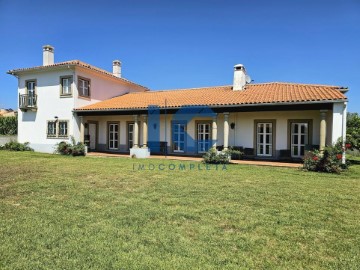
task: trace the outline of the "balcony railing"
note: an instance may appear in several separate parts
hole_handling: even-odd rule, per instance
[[[37,108],[37,95],[33,94],[34,95],[22,94],[24,95],[19,95],[19,107],[20,109],[25,111],[28,110],[36,110]]]

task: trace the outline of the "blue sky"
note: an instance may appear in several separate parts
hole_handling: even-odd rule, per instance
[[[169,1],[162,0],[134,1],[44,1],[0,0],[0,107],[17,107],[17,82],[15,78],[6,74],[6,70],[22,67],[28,67],[42,64],[42,45],[51,43],[55,48],[55,61],[78,59],[108,70],[112,70],[112,60],[119,58],[122,62],[122,72],[124,77],[156,90],[207,86],[228,85],[232,83],[234,65],[240,63],[245,65],[249,74],[255,82],[280,81],[348,86],[349,108],[351,112],[360,112],[360,52],[360,0],[312,0],[274,1],[224,0]]]

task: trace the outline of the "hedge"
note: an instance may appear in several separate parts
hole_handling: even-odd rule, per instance
[[[13,117],[0,117],[0,135],[16,135],[17,133],[17,117],[15,116],[11,116]]]

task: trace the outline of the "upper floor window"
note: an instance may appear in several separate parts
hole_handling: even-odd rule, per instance
[[[78,86],[79,96],[84,97],[90,97],[90,81],[89,79],[81,78],[79,76],[78,81]]]
[[[64,96],[71,96],[72,94],[72,84],[73,80],[71,76],[67,76],[69,77],[60,77],[61,89],[61,95]]]
[[[27,93],[29,96],[33,96],[35,95],[36,81],[34,80],[28,80],[30,81],[26,81],[26,87]]]

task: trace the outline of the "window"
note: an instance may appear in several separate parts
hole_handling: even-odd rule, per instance
[[[199,153],[203,153],[209,150],[211,143],[211,137],[210,128],[211,124],[209,123],[197,123],[197,141],[198,151]]]
[[[256,145],[256,154],[259,156],[269,157],[273,156],[275,146],[274,148],[274,143],[275,121],[264,122],[260,121],[255,121],[255,125],[256,139],[255,137]]]
[[[183,152],[185,151],[185,147],[186,129],[186,123],[173,122],[172,125],[172,139],[173,151],[176,152]]]
[[[66,121],[59,121],[59,138],[60,136],[63,137],[67,137],[68,135],[68,122]]]
[[[289,144],[291,152],[291,156],[293,157],[300,158],[304,156],[306,146],[311,144],[311,136],[312,124],[312,120],[289,120]]]
[[[72,94],[72,81],[73,81],[71,76],[69,77],[62,77],[60,78],[61,82],[61,95],[64,96],[68,96]]]
[[[82,78],[79,78],[78,81],[78,86],[79,96],[86,97],[90,97],[90,80]]]
[[[68,121],[66,120],[50,120],[52,121],[47,121],[47,137],[50,138],[57,138],[62,137],[60,138],[68,137]]]
[[[113,150],[114,150],[118,149],[119,145],[119,124],[117,123],[109,123],[108,126],[108,149]]]
[[[47,132],[47,136],[50,137],[55,137],[57,136],[56,127],[56,121],[48,121]]]

